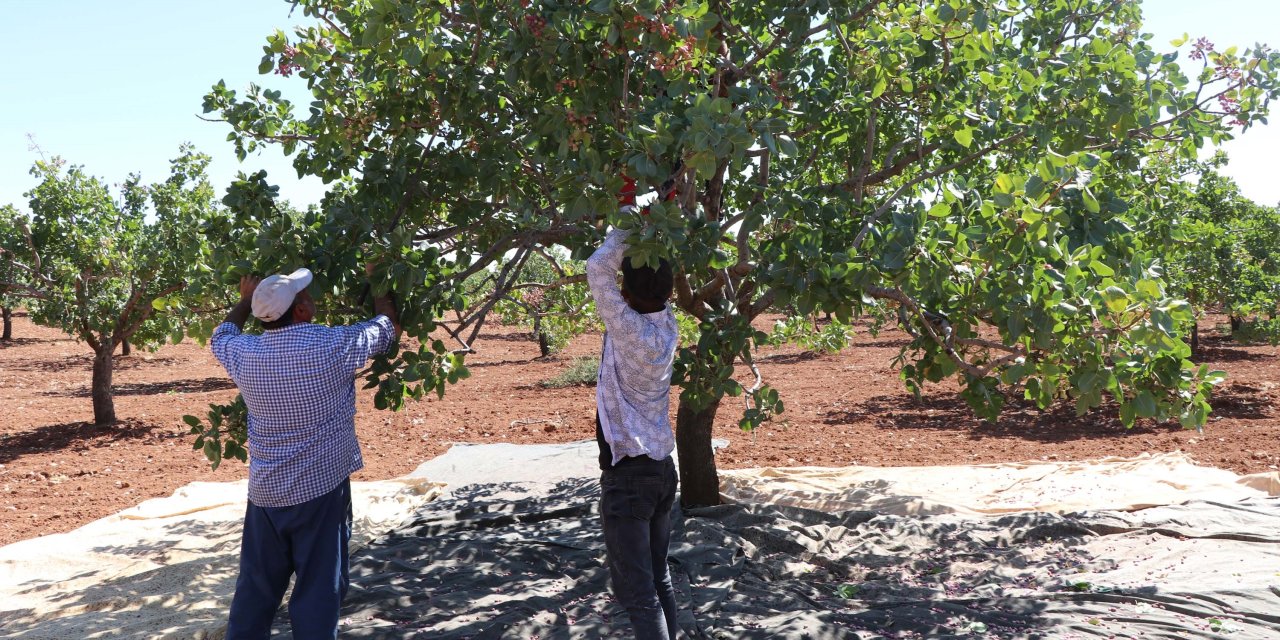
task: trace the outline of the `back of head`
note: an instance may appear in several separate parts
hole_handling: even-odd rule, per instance
[[[674,284],[673,272],[669,261],[661,258],[656,269],[647,265],[634,266],[629,257],[622,262],[623,288],[631,298],[647,308],[661,309],[672,295]]]

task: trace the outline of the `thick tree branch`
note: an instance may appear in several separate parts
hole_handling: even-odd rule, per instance
[[[531,288],[550,289],[555,289],[573,284],[586,283],[587,279],[586,273],[572,276],[565,276],[555,281],[548,283],[531,282],[515,284],[508,287],[509,291]]]
[[[933,323],[917,301],[898,288],[890,288],[875,286],[865,288],[866,293],[873,297],[897,302],[901,307],[917,317],[929,338],[942,348],[951,360],[961,369],[971,376],[977,379],[985,378],[1000,367],[1027,356],[1026,352],[1021,349],[981,339],[969,338],[945,338],[939,334]],[[967,361],[953,348],[953,344],[976,346],[986,349],[1002,351],[1008,354],[979,367]]]

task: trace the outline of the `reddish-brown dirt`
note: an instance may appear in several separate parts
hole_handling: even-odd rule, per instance
[[[905,342],[905,333],[888,330],[875,339],[860,330],[847,350],[833,355],[816,355],[792,347],[767,351],[758,359],[765,377],[781,391],[788,411],[753,434],[737,430],[738,407],[728,400],[721,408],[714,435],[731,441],[717,456],[721,468],[766,466],[943,465],[1050,459],[1062,460],[1183,450],[1200,462],[1244,473],[1275,470],[1280,449],[1280,424],[1274,419],[1280,361],[1276,347],[1236,345],[1207,323],[1203,360],[1231,375],[1214,399],[1215,412],[1203,435],[1171,425],[1142,424],[1126,432],[1112,410],[1077,418],[1070,407],[1043,413],[1015,404],[993,426],[973,418],[949,383],[930,388],[919,402],[906,392],[889,362]],[[198,480],[221,481],[245,478],[247,466],[232,460],[214,473],[200,453],[193,450],[182,415],[203,414],[210,402],[227,402],[237,392],[208,350],[191,341],[119,359],[115,376],[116,410],[123,422],[110,428],[94,428],[89,395],[90,351],[60,332],[34,326],[23,315],[15,319],[14,341],[0,346],[0,544],[65,531]],[[473,376],[450,389],[443,400],[432,398],[395,413],[374,410],[368,391],[359,398],[357,425],[367,467],[355,479],[380,479],[403,474],[457,442],[563,443],[593,437],[594,392],[589,386],[547,390],[538,384],[562,371],[574,356],[595,354],[599,335],[580,336],[563,354],[537,359],[537,345],[519,328],[497,327],[487,332],[468,361]]]

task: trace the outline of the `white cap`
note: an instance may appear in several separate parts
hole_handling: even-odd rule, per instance
[[[301,268],[287,275],[277,274],[264,279],[257,287],[252,296],[251,307],[253,315],[263,322],[270,322],[278,320],[291,309],[296,295],[309,285],[313,277],[312,273],[306,268]]]

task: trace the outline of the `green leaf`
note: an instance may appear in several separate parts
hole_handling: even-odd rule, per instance
[[[1110,286],[1103,290],[1103,295],[1107,309],[1114,313],[1118,313],[1127,309],[1130,301],[1128,294],[1122,289],[1115,286]]]
[[[957,143],[968,149],[972,145],[974,132],[972,128],[966,127],[962,127],[954,132],[953,136]]]
[[[1044,193],[1045,181],[1038,175],[1032,175],[1027,181],[1024,188],[1026,196],[1033,199],[1037,199]]]
[[[1138,417],[1149,418],[1155,417],[1158,413],[1158,409],[1155,398],[1149,391],[1144,390],[1139,392],[1133,401],[1134,409]]]
[[[1163,292],[1158,282],[1148,279],[1142,279],[1135,285],[1138,292],[1152,299],[1156,299],[1163,296]]]
[[[1081,190],[1082,200],[1085,207],[1090,213],[1096,214],[1100,212],[1100,205],[1097,199],[1088,188],[1086,188]]]
[[[579,195],[573,202],[570,208],[569,213],[570,217],[574,219],[587,219],[593,212],[591,200],[585,195]]]
[[[791,137],[784,135],[778,135],[776,138],[778,149],[783,156],[795,156],[798,152],[797,145]],[[714,173],[714,169],[713,167],[712,173]]]
[[[716,162],[714,154],[709,151],[702,151],[695,154],[689,158],[688,164],[696,170],[701,177],[708,178],[716,173]]]
[[[1102,277],[1111,277],[1116,274],[1115,270],[1104,262],[1094,259],[1089,264],[1089,269],[1095,274]]]
[[[888,86],[888,82],[886,78],[880,75],[877,79],[871,91],[871,99],[875,99],[880,97],[884,93]]]

